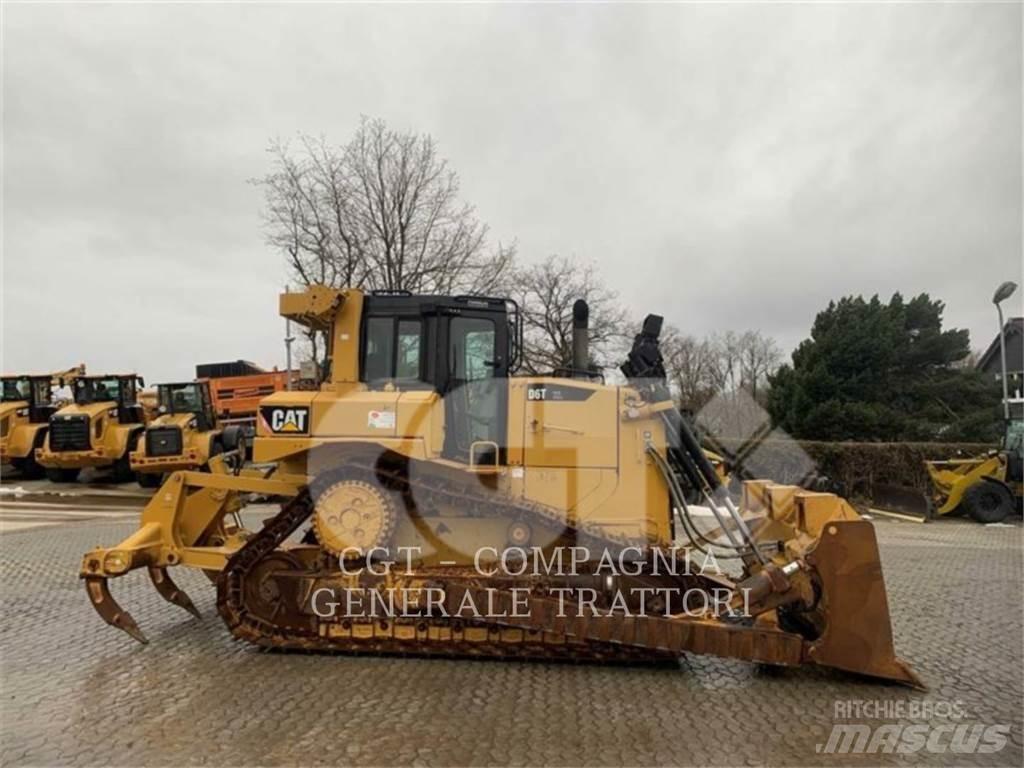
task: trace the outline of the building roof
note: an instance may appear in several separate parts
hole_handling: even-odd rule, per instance
[[[997,335],[977,362],[976,369],[981,370],[987,370],[993,365],[998,369],[999,353],[999,336]],[[1024,335],[1024,317],[1012,317],[1006,321],[1003,332],[1005,336],[1008,352],[1014,339],[1021,339]],[[1008,354],[1008,369],[1010,368],[1009,363],[1010,354]]]

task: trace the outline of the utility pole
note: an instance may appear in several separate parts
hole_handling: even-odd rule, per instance
[[[295,339],[291,331],[291,325],[290,318],[286,318],[286,334],[284,339],[286,350],[286,389],[290,391],[293,388],[292,383],[292,344]],[[285,287],[285,293],[290,293],[290,288],[287,284]]]
[[[1004,320],[1001,308],[1001,302],[1010,297],[1017,288],[1017,284],[1008,280],[1000,285],[993,296],[993,302],[996,306],[998,315],[999,325],[1000,357],[1003,399],[1004,419],[1009,420],[1010,416],[1010,408],[1008,396],[1008,386],[1006,364],[1006,358]]]

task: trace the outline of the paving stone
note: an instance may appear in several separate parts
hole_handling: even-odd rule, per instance
[[[927,694],[823,669],[769,670],[737,661],[689,656],[674,667],[636,667],[402,658],[350,657],[266,653],[231,639],[216,613],[213,589],[204,576],[179,569],[173,575],[205,615],[198,621],[158,598],[143,572],[132,573],[111,585],[119,601],[132,612],[152,642],[144,647],[102,623],[89,605],[76,573],[83,552],[98,542],[113,544],[133,529],[123,522],[99,522],[21,531],[0,536],[0,765],[399,765],[404,766],[497,765],[1021,765],[1023,687],[1022,527],[988,528],[959,520],[923,525],[877,521],[898,653],[911,663],[932,689]],[[832,731],[837,700],[959,701],[968,713],[964,721],[1012,726],[1007,746],[995,754],[827,755],[815,752]],[[883,722],[948,722],[936,718]]]

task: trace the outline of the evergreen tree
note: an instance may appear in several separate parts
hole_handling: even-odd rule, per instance
[[[943,441],[987,441],[996,439],[999,429],[999,389],[978,372],[955,364],[969,355],[969,331],[958,329],[942,330],[943,303],[922,294],[907,301],[897,292],[886,305],[877,298],[844,297],[817,315],[810,336],[792,354],[792,364],[783,365],[772,378],[768,408],[777,424],[797,438],[822,440]]]

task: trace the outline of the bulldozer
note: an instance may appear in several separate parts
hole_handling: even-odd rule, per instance
[[[36,461],[35,452],[43,443],[48,428],[50,416],[57,410],[51,390],[62,382],[84,374],[84,364],[65,371],[49,374],[30,374],[4,375],[0,381],[3,390],[0,394],[0,462],[10,464],[24,479],[36,479],[43,476],[44,468]]]
[[[1015,415],[1006,420],[1001,449],[978,457],[924,462],[933,488],[932,504],[936,515],[965,514],[981,524],[1000,523],[1019,509],[1024,489],[1024,420],[1019,413],[1024,401],[1008,401]]]
[[[35,452],[36,462],[44,467],[47,478],[54,482],[75,482],[84,467],[112,468],[115,480],[124,481],[132,479],[130,456],[145,428],[145,415],[137,399],[137,388],[144,385],[142,378],[133,373],[125,374],[85,375],[64,381],[73,391],[73,402],[50,415],[47,434],[42,444]]]
[[[213,409],[208,380],[157,384],[157,416],[148,423],[135,451],[130,454],[130,465],[139,485],[146,488],[154,488],[160,485],[165,474],[177,470],[201,470],[212,457],[237,448],[242,440],[240,428],[231,426],[221,429]]]
[[[659,347],[662,318],[648,315],[621,370],[625,384],[608,384],[588,364],[586,305],[575,305],[572,365],[552,376],[515,376],[523,351],[522,311],[508,298],[395,294],[315,286],[279,297],[281,315],[329,338],[329,362],[319,391],[279,391],[261,401],[254,444],[255,467],[243,467],[236,451],[213,457],[209,472],[174,471],[144,509],[137,530],[116,546],[85,553],[80,572],[90,602],[103,620],[145,644],[147,636],[109,590],[112,580],[144,567],[160,597],[198,616],[194,602],[171,580],[171,567],[201,569],[216,583],[216,610],[234,637],[262,648],[324,652],[662,663],[692,652],[779,666],[816,665],[923,688],[922,680],[896,655],[875,529],[840,497],[760,480],[746,481],[734,500],[671,400]],[[246,528],[241,514],[247,493],[283,499],[280,509],[256,528]]]

